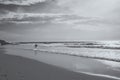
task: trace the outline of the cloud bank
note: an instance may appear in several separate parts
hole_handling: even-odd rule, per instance
[[[0,4],[11,5],[9,4],[18,5],[26,5],[27,6],[38,3],[45,2],[47,0],[0,0]]]
[[[6,23],[15,23],[13,24],[19,23],[23,23],[21,24],[25,23],[23,24],[28,23],[34,23],[32,24],[37,23],[45,23],[43,24],[47,23],[62,24],[83,24],[92,22],[97,21],[99,21],[99,18],[90,17],[86,17],[72,14],[57,13],[21,13],[9,12],[8,14],[4,15],[0,15],[0,22],[1,24]]]
[[[90,17],[77,15],[73,14],[57,13],[22,13],[10,12],[7,14],[0,15],[0,24],[9,24],[7,23],[12,24],[41,24],[39,25],[44,24],[48,25],[52,24],[57,25],[61,24],[71,26],[71,25],[74,26],[74,29],[90,29],[88,30],[92,29],[89,27],[91,27],[96,30],[96,29],[100,30],[100,28],[103,29],[107,28],[105,29],[107,30],[108,28],[108,30],[112,27],[110,26],[114,26],[114,28],[119,27],[120,23],[120,22],[115,20],[113,21],[114,20],[109,20],[104,18],[98,17]]]
[[[57,0],[57,4],[62,7],[65,8],[66,8],[71,12],[75,13],[76,14],[80,14],[82,17],[82,15],[85,16],[92,16],[96,17],[94,16],[98,17],[98,16],[100,17],[103,16],[101,17],[105,16],[103,17],[110,16],[108,17],[115,15],[115,13],[114,15],[115,11],[113,11],[119,7],[120,9],[119,3],[120,5],[120,0]]]
[[[119,3],[120,5],[120,0],[0,0],[0,31],[5,31],[8,33],[1,32],[2,37],[9,38],[16,40],[18,36],[21,39],[26,40],[28,38],[35,40],[35,37],[32,36],[36,36],[36,39],[47,40],[60,40],[58,39],[65,40],[71,40],[90,39],[120,39],[119,34],[120,34],[119,29],[120,31],[120,15],[119,17],[120,12],[120,8]],[[14,34],[18,34],[19,35],[14,35]],[[8,34],[11,33],[10,35]],[[13,37],[8,37],[11,36]]]

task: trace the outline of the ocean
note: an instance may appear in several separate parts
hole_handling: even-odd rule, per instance
[[[40,51],[47,52],[57,54],[67,55],[81,57],[91,58],[95,59],[106,60],[111,61],[120,62],[120,41],[82,41],[78,42],[41,42],[36,44],[38,45],[37,50]],[[34,49],[34,45],[32,42],[32,44],[30,43],[26,43],[28,44],[24,44],[14,45],[14,47],[24,49],[29,49],[33,50]]]

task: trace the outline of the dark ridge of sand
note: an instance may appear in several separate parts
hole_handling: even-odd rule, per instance
[[[37,61],[30,59],[23,58],[21,57],[15,56],[4,54],[2,54],[6,52],[5,51],[0,49],[0,80],[114,80],[114,79],[99,77],[87,75],[80,73],[78,73],[66,70],[67,69],[60,68],[53,66]]]

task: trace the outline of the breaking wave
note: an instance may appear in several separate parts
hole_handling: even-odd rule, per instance
[[[69,44],[71,43],[65,44],[65,46],[73,48],[94,48],[107,49],[120,49],[120,42],[118,41],[97,41],[99,42],[95,41],[96,42],[92,41],[84,41],[86,42],[73,43]]]
[[[67,55],[80,57],[89,58],[95,59],[106,60],[111,61],[120,62],[120,41],[82,41],[78,42],[42,42],[38,43],[38,47],[37,50],[40,51],[50,53],[58,54]],[[31,45],[32,44],[28,45],[24,44],[24,46],[22,43],[21,47],[27,49],[32,49],[34,50],[33,46],[34,46],[33,44]]]
[[[89,56],[85,55],[76,54],[64,53],[57,52],[49,51],[39,50],[37,51],[44,52],[55,54],[67,55],[72,56],[81,57],[94,59],[106,60],[111,61],[120,62],[120,59],[115,59],[104,57],[98,57],[100,56],[96,57],[98,56],[93,56],[87,55]],[[34,49],[33,48],[33,50],[34,50]]]
[[[112,79],[120,80],[120,77],[113,76],[101,74],[96,74],[88,72],[79,72],[81,73],[94,76],[102,77]]]

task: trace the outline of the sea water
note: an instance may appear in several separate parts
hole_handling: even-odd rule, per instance
[[[109,61],[120,62],[120,41],[81,41],[77,42],[42,42],[38,43],[38,45],[37,50],[45,52],[48,52],[56,54],[70,55],[72,56],[83,57],[96,59],[101,60],[108,60],[105,62],[107,65],[107,61]],[[27,43],[29,44],[23,44],[15,45],[13,46],[20,49],[24,49],[33,50],[36,48],[34,48],[34,44],[31,44]]]

